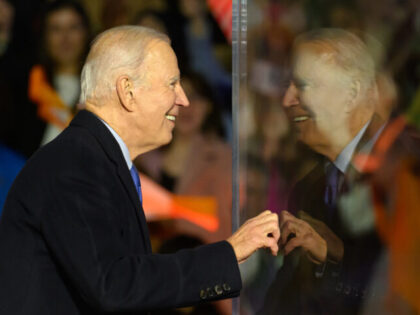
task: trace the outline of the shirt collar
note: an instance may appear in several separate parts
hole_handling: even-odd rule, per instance
[[[373,147],[378,139],[380,135],[385,127],[385,124],[383,124],[377,131],[373,137],[362,147],[360,151],[364,153],[369,153],[372,151]]]
[[[369,120],[352,140],[342,151],[338,156],[334,162],[333,162],[338,169],[343,173],[345,173],[347,168],[351,161],[354,152],[358,144],[366,130],[370,122],[370,120]]]
[[[127,165],[128,169],[132,169],[131,168],[133,164],[130,157],[129,151],[126,145],[122,139],[113,128],[109,126],[105,121],[100,118],[99,118],[109,130],[115,139],[118,143],[122,152]]]

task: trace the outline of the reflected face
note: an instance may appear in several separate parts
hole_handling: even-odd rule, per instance
[[[139,72],[147,73],[138,87],[134,91],[137,107],[138,116],[136,119],[136,134],[143,143],[149,148],[154,148],[169,143],[172,138],[172,133],[179,111],[179,106],[188,106],[189,102],[180,83],[180,73],[178,66],[177,59],[171,47],[166,43],[162,41],[156,41],[150,45],[147,55]]]
[[[180,108],[178,119],[177,118],[176,131],[177,133],[186,136],[190,136],[195,134],[199,134],[204,121],[210,109],[211,105],[207,99],[200,95],[195,91],[191,82],[187,79],[183,81],[183,86],[188,97],[190,101],[190,106],[187,108]]]
[[[348,124],[348,116],[346,108],[350,86],[349,77],[345,75],[344,71],[330,61],[325,53],[319,53],[303,44],[297,51],[294,57],[292,73],[292,80],[284,96],[283,103],[287,116],[297,131],[299,140],[306,144],[316,151],[321,147],[332,145],[332,136],[334,136],[346,133]]]
[[[86,30],[79,15],[73,10],[69,8],[63,8],[50,14],[47,19],[46,24],[46,42],[47,50],[54,62],[60,65],[64,65],[78,63],[82,57],[84,52],[87,38]]]

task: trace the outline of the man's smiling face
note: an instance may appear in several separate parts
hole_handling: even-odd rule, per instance
[[[328,146],[335,145],[333,138],[338,135],[344,135],[347,133],[349,114],[346,110],[346,104],[349,98],[350,82],[348,75],[331,60],[331,55],[313,48],[311,45],[303,45],[296,50],[293,60],[292,80],[284,95],[283,104],[290,122],[294,126],[298,133],[299,140],[306,144],[316,151],[323,151],[319,149]]]
[[[144,71],[145,75],[140,84],[135,91],[139,115],[136,119],[136,124],[137,134],[140,141],[144,142],[147,147],[156,147],[167,144],[172,138],[172,131],[175,125],[180,106],[188,106],[189,102],[180,83],[180,73],[178,68],[177,59],[171,47],[165,42],[159,41],[151,45],[150,49],[144,63],[141,67],[140,71]]]

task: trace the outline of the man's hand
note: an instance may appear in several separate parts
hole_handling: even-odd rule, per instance
[[[336,263],[340,262],[342,260],[344,253],[344,248],[343,241],[323,222],[319,220],[315,219],[305,212],[300,210],[298,213],[298,217],[303,220],[310,224],[315,231],[326,241],[327,245],[327,254],[329,259]]]
[[[308,254],[308,258],[315,263],[319,264],[325,262],[327,258],[327,243],[315,230],[308,222],[297,218],[285,210],[280,213],[280,218],[281,243],[284,247],[284,252],[286,256],[293,250],[298,247],[300,247]],[[289,239],[289,237],[294,235],[294,237]]]
[[[260,248],[270,248],[272,254],[276,257],[278,250],[278,241],[280,237],[279,223],[277,214],[273,213],[268,209],[257,216],[248,220],[227,240],[232,246],[236,255],[238,263],[242,263],[248,258],[257,250]]]

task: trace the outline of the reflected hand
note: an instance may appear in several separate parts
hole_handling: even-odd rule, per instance
[[[298,213],[298,217],[303,220],[310,224],[313,229],[326,241],[327,245],[327,254],[329,259],[336,263],[340,262],[342,260],[344,253],[344,248],[343,241],[323,222],[319,220],[315,219],[305,212],[300,210]]]
[[[319,264],[325,262],[327,258],[327,243],[308,222],[297,218],[285,210],[281,212],[280,217],[281,243],[284,247],[283,247],[285,255],[287,255],[297,247],[301,247],[307,254],[309,259],[313,262]],[[295,237],[289,239],[293,234]]]
[[[242,263],[254,253],[254,252],[260,248],[269,248],[274,256],[276,256],[278,251],[278,241],[280,237],[279,223],[277,214],[273,213],[268,209],[257,216],[248,220],[227,240],[232,246],[236,255],[238,263]]]

